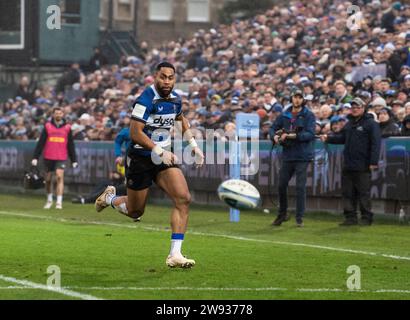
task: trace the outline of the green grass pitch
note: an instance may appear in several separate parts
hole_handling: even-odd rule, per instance
[[[228,209],[192,206],[188,231],[183,246],[183,253],[197,262],[196,266],[191,270],[170,269],[165,265],[170,243],[169,215],[171,206],[148,205],[141,223],[135,223],[108,208],[100,214],[96,213],[92,205],[78,205],[65,202],[63,211],[43,210],[44,199],[39,197],[0,195],[0,299],[85,299],[89,298],[110,299],[153,299],[157,300],[178,299],[233,299],[410,299],[410,228],[379,216],[372,227],[338,227],[341,217],[327,214],[307,214],[304,228],[296,228],[294,218],[277,229],[271,226],[274,215],[257,211],[241,213],[241,222],[230,223]],[[47,268],[52,265],[58,266],[61,271],[61,289],[53,290],[46,286],[48,277]],[[352,275],[346,272],[351,264],[360,267],[360,290],[352,291],[347,288],[347,280]]]

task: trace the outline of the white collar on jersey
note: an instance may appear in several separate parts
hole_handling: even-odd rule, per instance
[[[153,99],[154,100],[158,100],[163,99],[159,94],[156,89],[154,83],[153,85],[152,83],[151,88],[153,91],[155,95]],[[169,98],[171,98],[169,99],[177,98],[177,97],[172,91]]]

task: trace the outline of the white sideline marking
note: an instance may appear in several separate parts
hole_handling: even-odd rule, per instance
[[[3,275],[0,275],[0,280],[1,280],[23,286],[23,288],[18,288],[21,289],[37,289],[55,292],[61,294],[72,297],[79,298],[85,300],[102,300],[99,298],[95,297],[91,295],[84,294],[70,290],[62,288],[58,288],[44,285],[25,280],[21,280],[11,277],[7,277]]]
[[[298,288],[294,289],[269,287],[263,288],[229,288],[207,287],[164,287],[80,287],[75,286],[71,287],[66,288],[77,289],[91,290],[118,291],[126,290],[135,291],[170,291],[174,290],[181,291],[284,291],[307,292],[338,292],[349,293],[353,292],[370,293],[403,293],[410,294],[410,290],[385,289],[371,290],[346,290],[335,288]]]
[[[325,246],[310,244],[292,242],[269,240],[248,238],[246,237],[237,236],[221,234],[206,233],[193,231],[187,232],[192,235],[219,237],[236,240],[275,244],[279,245],[296,246],[325,250],[342,252],[365,255],[381,257],[398,260],[405,260],[410,261],[410,257],[379,253],[350,249]],[[161,232],[168,232],[170,231],[154,227],[129,225],[117,223],[100,222],[96,221],[68,219],[45,216],[34,215],[4,211],[0,211],[0,215],[5,215],[28,218],[35,219],[55,221],[66,223],[67,222],[71,223],[90,224],[106,226],[111,226],[123,228],[137,229],[140,228],[145,230]]]
[[[69,290],[75,289],[78,290],[86,290],[109,291],[255,291],[253,292],[262,291],[279,291],[302,292],[326,292],[349,293],[397,293],[410,294],[410,290],[392,289],[363,290],[345,290],[337,288],[298,288],[294,289],[282,288],[267,287],[263,288],[231,288],[209,287],[139,287],[101,287],[97,286],[93,287],[69,286],[63,288]],[[38,289],[33,287],[24,287],[10,286],[8,287],[0,287],[0,290],[27,289]]]

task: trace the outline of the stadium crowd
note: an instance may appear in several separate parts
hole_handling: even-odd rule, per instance
[[[31,88],[28,77],[22,78],[14,99],[0,103],[0,139],[14,139],[18,140],[37,139],[45,122],[49,118],[53,106],[59,105],[64,109],[67,121],[71,122],[74,139],[91,141],[112,140],[120,129],[128,125],[133,102],[146,86],[153,83],[152,70],[159,61],[167,60],[176,66],[179,84],[177,91],[182,97],[183,109],[192,126],[200,131],[223,128],[227,132],[235,129],[234,117],[237,112],[257,112],[261,119],[260,137],[266,139],[272,123],[290,101],[289,95],[293,87],[298,86],[303,89],[307,104],[316,116],[316,133],[327,133],[341,130],[351,109],[350,102],[356,97],[361,98],[380,125],[384,137],[401,135],[410,137],[410,5],[392,1],[366,0],[358,1],[361,11],[360,30],[348,26],[348,7],[352,4],[345,1],[289,1],[288,6],[276,6],[265,13],[248,20],[238,20],[229,25],[221,25],[208,31],[200,30],[191,38],[168,42],[157,48],[150,48],[146,42],[141,43],[140,52],[134,56],[122,57],[118,65],[108,65],[103,55],[97,51],[90,61],[93,71],[84,73],[76,62],[61,77],[55,87]]]

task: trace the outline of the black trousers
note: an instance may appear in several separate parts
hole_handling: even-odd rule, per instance
[[[289,182],[294,174],[296,177],[296,219],[300,221],[303,217],[305,212],[306,190],[307,170],[309,163],[308,161],[283,161],[280,169],[279,178],[279,185],[278,189],[280,206],[279,204],[279,215],[284,215],[287,213],[288,205],[287,191]]]
[[[343,170],[342,177],[343,200],[344,204],[344,215],[347,220],[357,220],[357,208],[359,204],[361,214],[361,218],[372,221],[373,219],[373,214],[371,210],[370,192],[371,184],[371,175],[370,171],[355,171]]]

